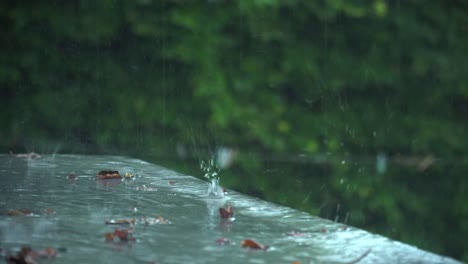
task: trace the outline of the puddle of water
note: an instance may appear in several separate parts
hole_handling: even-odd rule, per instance
[[[357,229],[338,224],[289,208],[273,204],[231,191],[227,197],[213,199],[207,195],[208,182],[174,172],[159,166],[135,159],[113,156],[54,155],[28,160],[0,154],[0,213],[0,248],[3,255],[27,245],[35,249],[40,249],[48,246],[67,249],[56,257],[59,263],[268,263],[291,263],[296,260],[302,263],[371,263],[458,263],[451,259],[443,257]],[[120,227],[104,224],[109,219],[135,219],[137,223],[132,229],[134,241],[105,243],[105,235]],[[102,170],[118,170],[121,175],[132,174],[129,179],[106,181],[96,181],[95,174]],[[269,246],[268,250],[251,250],[240,247],[243,239],[252,239]],[[219,208],[230,205],[235,209],[232,220],[220,218]],[[11,209],[30,209],[33,216],[6,216],[5,212]],[[172,224],[144,225],[143,218],[155,220],[158,216],[162,216]],[[229,243],[216,243],[218,238],[225,238]],[[67,176],[75,172],[75,181]]]

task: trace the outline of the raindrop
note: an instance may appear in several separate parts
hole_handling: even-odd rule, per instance
[[[376,157],[376,171],[380,174],[381,174],[385,173],[387,166],[387,158],[385,154],[381,152],[379,152]]]
[[[333,221],[338,222],[339,218],[339,216],[340,206],[342,205],[338,204],[337,203],[337,207],[335,216],[335,220]]]

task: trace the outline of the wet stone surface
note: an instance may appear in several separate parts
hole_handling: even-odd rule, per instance
[[[17,254],[25,245],[37,250],[52,248],[59,249],[53,259],[36,259],[40,263],[164,263],[459,263],[452,259],[433,254],[365,231],[329,221],[289,208],[270,203],[231,191],[222,199],[208,198],[207,193],[208,183],[141,160],[115,156],[96,156],[62,155],[34,157],[15,157],[11,155],[0,155],[0,244],[1,264],[7,256]],[[97,180],[95,175],[101,171],[118,171],[122,179]]]

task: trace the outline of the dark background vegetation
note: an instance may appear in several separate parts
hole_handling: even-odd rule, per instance
[[[231,1],[227,0],[117,1],[110,0],[38,1],[7,1],[0,2],[0,95],[1,111],[0,148],[1,152],[86,153],[129,155],[139,157],[197,176],[202,176],[197,161],[208,158],[221,145],[238,151],[233,166],[221,172],[221,182],[227,187],[337,221],[343,222],[439,253],[467,261],[468,235],[468,165],[466,132],[468,128],[468,3],[464,1],[360,1],[332,0],[326,1],[272,0]]]

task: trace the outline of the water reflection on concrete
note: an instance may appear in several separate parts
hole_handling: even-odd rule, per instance
[[[302,263],[458,263],[451,259],[443,257],[357,229],[339,224],[231,191],[228,196],[221,199],[207,198],[207,182],[166,169],[140,160],[113,156],[89,156],[67,155],[44,156],[33,160],[0,155],[0,213],[0,246],[3,252],[13,251],[26,244],[34,248],[54,247],[67,248],[67,252],[59,253],[59,263],[267,263],[291,263],[295,261]],[[104,224],[107,219],[134,219],[138,222],[131,230],[136,242],[105,242],[105,233],[113,232],[116,227]],[[94,180],[96,173],[102,170],[119,170],[122,174],[129,170],[136,175],[130,179],[104,182]],[[245,239],[253,239],[269,246],[268,251],[243,249],[241,242]],[[162,216],[172,224],[144,225],[141,219],[145,216],[154,218]],[[221,219],[218,210],[228,204],[234,208],[234,219]],[[6,216],[8,209],[31,209],[33,216]],[[67,176],[72,172],[76,173],[74,179]],[[216,243],[222,237],[226,243]]]

